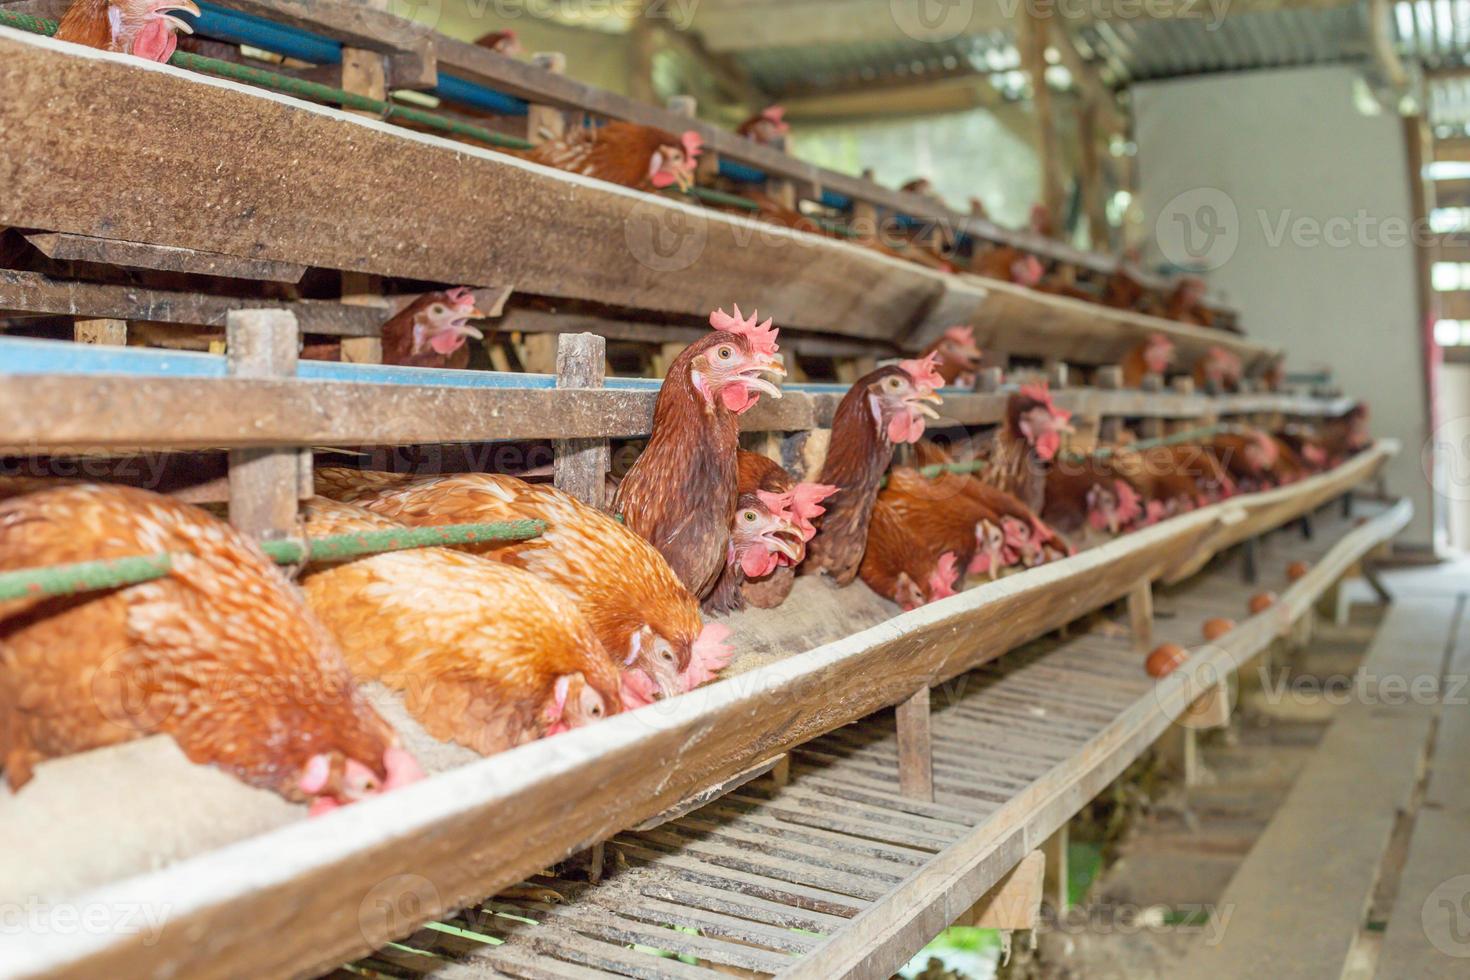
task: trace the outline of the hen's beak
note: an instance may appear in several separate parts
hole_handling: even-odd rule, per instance
[[[172,16],[171,12],[181,12],[189,14],[196,18],[202,15],[200,9],[192,0],[171,0],[173,1],[156,8],[154,12],[177,30],[192,35],[195,28],[188,22],[178,17]]]
[[[793,527],[787,525],[762,534],[762,540],[766,545],[768,551],[778,553],[795,562],[802,556],[804,544],[799,531]]]
[[[931,406],[943,403],[943,397],[935,393],[931,392],[912,396],[906,400],[908,407],[913,410],[930,419],[940,419],[940,414]]]
[[[782,355],[773,355],[739,372],[740,379],[747,387],[767,394],[778,399],[782,397],[782,391],[776,384],[758,376],[762,374],[771,374],[784,377],[787,373]]]
[[[671,698],[683,693],[684,688],[677,667],[671,666],[661,659],[655,658],[653,662],[649,664],[649,670],[653,678],[659,699]]]

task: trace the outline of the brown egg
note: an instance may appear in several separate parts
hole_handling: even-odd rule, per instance
[[[1278,597],[1274,592],[1268,591],[1264,591],[1252,596],[1249,602],[1249,606],[1250,610],[1253,615],[1261,613],[1268,609],[1276,603]]]
[[[1307,574],[1311,567],[1308,562],[1301,560],[1297,560],[1289,564],[1286,569],[1286,575],[1289,581],[1295,582]]]
[[[1172,643],[1165,643],[1154,649],[1148,656],[1145,663],[1145,670],[1151,677],[1162,678],[1173,672],[1188,659],[1189,654],[1183,647]]]
[[[1202,626],[1202,632],[1205,640],[1212,642],[1222,637],[1236,627],[1235,621],[1227,618],[1217,617],[1206,620]]]

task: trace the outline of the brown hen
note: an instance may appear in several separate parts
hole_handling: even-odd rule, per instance
[[[71,598],[14,600],[0,605],[0,757],[12,789],[24,786],[37,762],[160,733],[171,734],[191,761],[221,767],[243,781],[323,810],[395,787],[422,775],[390,727],[357,693],[340,649],[275,566],[247,538],[197,508],[133,488],[82,484],[16,497],[0,503],[0,570],[169,552],[174,558],[167,578]]]

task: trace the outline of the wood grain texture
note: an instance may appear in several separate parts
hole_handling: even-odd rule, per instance
[[[510,284],[520,291],[698,316],[737,299],[779,323],[859,337],[884,337],[915,319],[944,289],[941,275],[861,248],[543,168],[487,149],[452,142],[208,77],[6,30],[0,33],[0,84],[10,96],[0,108],[0,130],[28,151],[24,167],[13,156],[1,171],[8,191],[0,201],[0,223],[365,273],[471,285]]]
[[[307,267],[294,263],[256,259],[176,247],[152,245],[112,238],[49,232],[33,232],[23,237],[50,259],[61,261],[72,261],[150,270],[240,279],[295,283],[304,275]]]
[[[0,269],[0,309],[21,312],[43,313],[217,327],[223,328],[228,312],[247,303],[253,308],[286,308],[296,316],[302,332],[347,337],[377,336],[388,315],[385,308],[372,308],[315,300],[278,302],[195,293],[56,279],[36,273]]]
[[[609,441],[605,438],[555,440],[554,478],[556,487],[597,508],[601,508],[606,497],[605,484],[610,464]],[[557,386],[561,388],[589,390],[602,388],[604,381],[606,346],[605,339],[592,334],[561,334],[556,350]]]
[[[900,788],[903,794],[919,800],[934,802],[934,783],[930,718],[930,691],[927,684],[896,707],[896,719],[898,738],[898,769]]]
[[[1402,599],[1391,608],[1360,668],[1353,700],[1341,707],[1313,757],[1222,896],[1221,907],[1232,912],[1220,943],[1198,944],[1180,967],[1181,976],[1209,976],[1229,980],[1267,975],[1310,977],[1339,976],[1360,929],[1398,813],[1407,807],[1420,771],[1434,719],[1440,712],[1439,685],[1443,662],[1460,611],[1454,599]],[[1420,690],[1423,683],[1431,697],[1408,697],[1409,689]],[[1403,684],[1399,698],[1391,694],[1390,682]],[[1423,976],[1389,972],[1383,976]]]

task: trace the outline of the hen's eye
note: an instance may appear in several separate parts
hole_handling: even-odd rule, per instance
[[[676,663],[676,658],[672,650],[666,649],[662,649],[659,654],[660,659],[667,663]]]
[[[743,513],[742,518],[746,523],[755,523],[758,519],[758,515],[753,511],[748,510]]]
[[[441,304],[436,304],[431,308],[431,312],[435,315],[442,315],[446,312],[446,308]]]
[[[896,391],[902,388],[903,382],[895,376],[891,376],[886,379],[885,384],[888,389]]]
[[[717,348],[717,356],[723,360],[728,360],[734,356],[733,349],[727,345]]]

